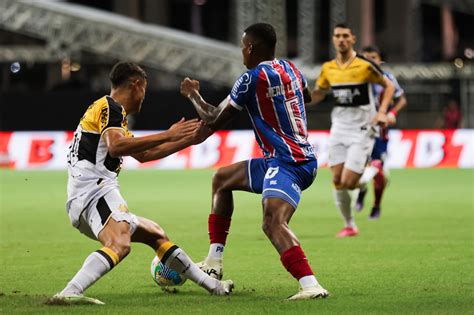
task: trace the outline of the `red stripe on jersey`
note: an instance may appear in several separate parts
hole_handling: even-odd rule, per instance
[[[266,75],[263,69],[262,69],[259,74],[257,81],[256,93],[257,97],[259,111],[264,121],[268,122],[273,128],[276,132],[275,128],[278,124],[276,116],[273,110],[273,105],[271,101],[266,96],[267,90],[269,86]],[[273,156],[274,154],[274,149],[272,144],[267,140],[263,134],[261,134],[257,128],[255,128],[256,132],[261,140],[265,149]]]
[[[302,152],[298,145],[286,137],[283,131],[282,131],[272,99],[266,97],[266,93],[269,86],[270,86],[268,78],[264,69],[259,73],[259,78],[257,82],[257,91],[258,105],[264,121],[268,122],[273,128],[273,129],[288,147],[291,156],[293,160],[298,161],[305,160],[304,153],[302,158],[295,153],[299,151]]]
[[[306,160],[306,156],[301,148],[298,143],[291,139],[288,139],[287,136],[282,134],[284,141],[290,146],[293,159],[297,161],[301,161]],[[272,65],[277,72],[280,77],[280,81],[285,87],[291,83],[291,78],[285,70],[282,65],[276,62],[273,62]],[[295,116],[301,118],[301,113],[299,109],[298,103],[294,104],[295,103],[291,104],[291,109],[287,107],[285,103],[285,108],[287,112],[288,118],[290,120],[294,120]],[[285,102],[297,96],[294,90],[285,88]],[[294,122],[297,124],[298,134],[302,136],[306,136],[306,132],[302,126],[298,124],[298,119]],[[293,123],[290,121],[290,126],[295,134],[297,134],[293,127]],[[293,111],[293,115],[290,115],[289,110]]]

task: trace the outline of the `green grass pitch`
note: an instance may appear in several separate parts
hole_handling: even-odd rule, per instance
[[[392,170],[390,185],[385,195],[381,220],[367,221],[372,196],[368,198],[366,208],[355,216],[361,232],[359,237],[348,239],[336,239],[335,234],[341,227],[341,220],[332,200],[330,172],[323,168],[314,184],[303,195],[302,201],[290,225],[297,235],[321,284],[330,291],[332,297],[322,300],[288,302],[283,299],[296,292],[299,285],[283,268],[275,251],[261,230],[261,213],[260,196],[241,192],[235,194],[235,211],[225,255],[225,278],[233,279],[237,286],[231,297],[213,297],[189,281],[175,294],[164,293],[152,282],[149,266],[154,254],[150,248],[140,244],[133,245],[131,254],[117,267],[87,291],[87,295],[104,300],[106,306],[47,306],[43,304],[46,298],[61,290],[78,269],[87,255],[100,245],[82,235],[70,225],[64,209],[66,194],[66,172],[0,171],[0,313],[129,314],[375,314],[474,314],[474,170],[451,169]],[[120,178],[122,193],[134,213],[155,220],[165,229],[172,240],[186,251],[196,261],[201,260],[208,252],[207,219],[210,208],[210,185],[212,170],[195,170],[191,171],[124,171]]]

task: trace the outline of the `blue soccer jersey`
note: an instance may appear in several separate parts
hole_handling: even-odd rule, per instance
[[[393,74],[387,71],[384,71],[384,75],[394,84],[395,90],[393,95],[393,99],[399,98],[399,97],[403,95],[404,91],[403,90],[400,86],[398,82]],[[373,84],[373,92],[374,96],[377,101],[377,109],[381,101],[384,90],[383,86],[377,84]]]
[[[316,159],[311,145],[308,141],[307,125],[303,94],[303,90],[308,84],[299,70],[289,61],[274,59],[275,60],[262,62],[256,67],[244,73],[235,83],[230,95],[230,104],[240,110],[245,107],[250,116],[257,141],[265,158],[275,158],[287,162],[304,162]]]

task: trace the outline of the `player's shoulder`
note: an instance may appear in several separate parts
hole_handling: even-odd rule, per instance
[[[384,71],[380,68],[380,66],[376,64],[376,63],[360,54],[357,53],[356,56],[356,60],[367,67],[367,68],[371,68],[375,70],[377,72],[382,75],[384,75]]]
[[[111,97],[107,95],[105,97],[107,104],[111,110],[122,112],[123,107]]]
[[[336,59],[332,59],[328,61],[327,61],[322,64],[322,67],[323,69],[327,68],[338,67],[338,65]]]

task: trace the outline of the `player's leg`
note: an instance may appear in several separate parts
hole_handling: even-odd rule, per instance
[[[301,289],[298,293],[290,297],[289,300],[309,299],[328,296],[327,291],[320,286],[314,275],[307,259],[296,236],[288,226],[292,216],[295,211],[295,207],[282,199],[276,198],[265,198],[263,202],[263,230],[279,254],[281,262],[285,268],[300,284]]]
[[[204,288],[213,295],[227,295],[232,291],[233,285],[232,280],[220,281],[211,277],[197,267],[186,253],[179,247],[171,242],[162,228],[156,223],[146,218],[138,217],[138,225],[136,230],[132,237],[132,242],[140,242],[148,245],[155,250],[156,254],[162,263],[179,273],[184,275],[192,281]]]
[[[331,166],[331,170],[333,175],[333,195],[335,202],[336,206],[339,210],[344,222],[344,228],[336,235],[339,237],[354,236],[358,233],[351,207],[351,199],[349,191],[342,183],[342,176],[344,168],[344,164],[339,164]]]
[[[81,220],[80,231],[93,239],[99,240],[103,247],[90,254],[85,260],[81,268],[63,290],[52,299],[73,303],[104,304],[97,300],[82,296],[84,291],[107,273],[124,258],[130,253],[130,246],[131,236],[136,226],[136,217],[129,213],[121,210],[126,209],[126,204],[118,190],[114,190],[94,201],[83,213]]]
[[[381,204],[382,198],[387,182],[387,181],[383,167],[383,163],[380,159],[375,161],[371,164],[378,169],[378,173],[374,178],[374,204],[370,213],[369,218],[376,219],[380,217],[381,211]]]
[[[382,160],[382,157],[386,152],[387,147],[386,142],[387,141],[380,138],[376,138],[372,152],[370,158],[370,163],[366,166],[362,175],[359,181],[359,187],[354,190],[354,196],[356,196],[356,201],[354,207],[356,211],[361,211],[364,205],[364,201],[367,191],[367,185],[379,172],[379,168],[372,163],[371,161]]]
[[[359,135],[355,135],[348,148],[346,158],[340,179],[340,191],[336,191],[337,196],[342,214],[345,219],[345,228],[339,232],[337,236],[340,237],[354,236],[358,234],[358,230],[355,223],[352,211],[351,202],[351,198],[348,190],[352,190],[358,187],[360,179],[362,175],[369,156],[373,149],[374,139],[364,133]]]
[[[300,200],[301,195],[301,191],[310,186],[313,181],[317,165],[316,162],[311,162],[306,165],[306,170],[301,167],[295,167],[284,165],[280,163],[274,164],[270,161],[263,185],[263,220],[262,229],[280,255],[281,261],[283,265],[288,271],[300,284],[301,288],[300,292],[290,297],[289,300],[306,299],[327,296],[327,291],[322,288],[317,281],[296,236],[290,228],[289,223]]]
[[[348,151],[347,137],[346,136],[331,131],[329,149],[329,165],[332,173],[333,187],[333,195],[336,207],[338,208],[343,219],[344,227],[337,235],[340,237],[349,236],[345,234],[354,234],[356,228],[351,209],[351,201],[350,194],[347,188],[342,185],[342,174],[344,166],[344,163],[347,157]]]
[[[212,206],[211,213],[208,218],[208,229],[210,241],[210,245],[208,254],[205,260],[197,264],[200,268],[213,277],[221,280],[223,273],[223,255],[227,237],[229,232],[234,207],[233,200],[233,190],[251,191],[247,173],[251,165],[253,160],[236,163],[225,167],[219,168],[213,176],[212,181]]]

